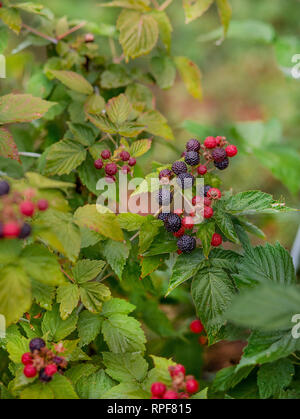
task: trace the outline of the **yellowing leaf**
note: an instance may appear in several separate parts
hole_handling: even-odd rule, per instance
[[[152,110],[143,114],[142,114],[138,120],[138,122],[144,125],[145,127],[145,131],[146,131],[154,135],[156,135],[164,138],[168,140],[173,140],[174,136],[172,131],[170,127],[168,126],[166,118],[160,113],[156,110]]]
[[[131,106],[127,98],[124,94],[120,94],[120,95],[109,100],[106,106],[106,111],[108,116],[112,122],[118,125],[120,125],[124,123],[128,118],[131,111]]]
[[[167,14],[163,11],[154,10],[151,14],[157,22],[158,24],[160,37],[167,51],[169,52],[171,47],[171,39],[172,27],[171,23]]]
[[[174,58],[174,60],[178,70],[188,91],[193,97],[197,99],[202,100],[201,74],[200,70],[196,64],[192,61],[186,57],[180,56]]]
[[[93,88],[92,86],[84,77],[77,73],[70,71],[65,71],[51,70],[52,74],[60,81],[70,89],[82,94],[91,95],[93,94]]]
[[[224,38],[228,30],[232,14],[232,9],[230,4],[228,0],[216,0],[221,22],[223,26],[224,36]]]
[[[82,145],[74,141],[68,140],[61,140],[50,147],[47,154],[46,173],[49,174],[56,174],[60,175],[64,174],[68,174],[77,167],[85,160],[86,156],[86,151]]]
[[[14,8],[10,7],[2,7],[0,10],[0,19],[12,30],[16,33],[19,34],[19,33],[21,29],[22,22],[19,11]]]
[[[106,3],[101,3],[100,6],[103,7],[116,7],[132,9],[134,10],[147,11],[152,10],[149,6],[150,2],[149,0],[113,0],[113,1]]]
[[[12,135],[8,129],[4,127],[0,127],[0,155],[9,158],[20,161],[19,160],[19,156],[17,147],[15,143]]]
[[[157,42],[159,33],[158,25],[157,22],[151,14],[145,14],[135,11],[123,10],[120,15],[117,22],[117,28],[120,32],[119,40],[122,46],[126,59],[131,58],[135,58],[145,54],[151,51]]]
[[[152,141],[151,139],[143,139],[133,142],[130,148],[130,155],[133,157],[139,157],[146,153],[151,147]]]
[[[185,21],[187,24],[201,16],[205,13],[212,4],[214,0],[183,0],[183,6],[185,14]]]

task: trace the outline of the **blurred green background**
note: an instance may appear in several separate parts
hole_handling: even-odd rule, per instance
[[[159,141],[140,163],[145,166],[145,170],[151,170],[151,161],[168,162],[173,159],[177,158],[187,139],[196,134],[201,141],[205,135],[227,135],[229,140],[236,143],[237,135],[230,136],[236,123],[244,121],[271,121],[268,141],[272,143],[272,136],[280,138],[279,155],[281,146],[290,147],[292,152],[299,153],[300,121],[300,81],[286,75],[292,65],[291,61],[293,54],[300,53],[299,28],[300,0],[230,0],[233,11],[231,27],[227,39],[220,45],[215,44],[220,32],[217,11],[214,6],[199,19],[187,25],[185,23],[181,0],[174,0],[168,11],[173,27],[172,55],[186,55],[198,64],[202,72],[204,99],[201,103],[188,95],[181,81],[177,79],[176,84],[170,90],[162,91],[155,87],[157,106],[168,119],[175,133],[176,141],[172,146]],[[273,194],[276,199],[284,196],[288,205],[299,208],[300,165],[293,161],[293,172],[288,171],[289,161],[280,176],[290,184],[292,179],[294,194],[268,170],[254,154],[245,152],[239,155],[226,172],[222,173],[226,190],[232,188],[236,191],[251,189],[259,189]],[[56,15],[77,19],[84,19],[98,23],[114,24],[120,9],[110,9],[98,7],[99,0],[42,0],[38,2],[50,7]],[[289,249],[293,243],[300,218],[296,212],[278,217],[266,216],[257,220],[271,242],[278,240]],[[9,58],[9,70],[15,78],[26,84],[26,72],[30,73],[29,52],[25,51]],[[255,125],[251,135],[245,132],[244,146],[247,141],[251,142],[259,133],[260,125]],[[107,50],[107,38],[99,38],[97,41],[102,49]],[[142,66],[147,67],[150,57],[135,60]],[[186,120],[195,121],[194,129],[187,130]],[[273,173],[281,169],[275,167]]]

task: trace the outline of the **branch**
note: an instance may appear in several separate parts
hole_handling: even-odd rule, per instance
[[[58,42],[57,39],[51,37],[31,27],[24,23],[22,23],[22,27],[26,29],[30,32],[34,33],[34,34],[43,38],[55,44],[59,43]]]
[[[87,22],[85,21],[82,22],[74,27],[63,34],[59,36],[55,39],[60,40],[61,40],[74,32],[80,29],[84,26],[85,26]]]

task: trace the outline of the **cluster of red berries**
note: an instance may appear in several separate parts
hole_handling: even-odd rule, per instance
[[[47,210],[49,205],[48,201],[44,199],[41,199],[34,203],[34,190],[29,189],[25,191],[23,195],[16,191],[12,192],[9,183],[5,181],[0,181],[0,234],[0,238],[15,238],[26,239],[31,233],[31,225],[25,222],[26,218],[33,216],[36,210],[43,211]]]
[[[199,384],[192,375],[186,375],[185,366],[178,364],[169,368],[170,375],[172,379],[172,383],[171,388],[168,389],[164,383],[160,382],[156,382],[152,384],[151,389],[151,399],[186,399],[190,398],[192,394],[196,393],[199,389]]]
[[[111,151],[106,149],[101,152],[101,158],[94,161],[94,165],[96,169],[100,170],[104,168],[106,176],[107,183],[117,182],[115,176],[120,169],[124,174],[130,174],[132,169],[136,164],[136,159],[130,155],[128,151],[124,150],[119,153],[116,157],[112,156]],[[126,163],[121,166],[121,162]]]
[[[204,327],[201,321],[202,320],[196,319],[191,322],[189,327],[190,327],[191,332],[195,334],[201,334],[203,331],[204,333]],[[205,335],[201,335],[200,337],[199,335],[199,342],[201,345],[205,345],[207,342],[207,338]]]
[[[50,382],[54,374],[58,373],[62,373],[67,367],[67,363],[66,359],[58,354],[64,351],[64,348],[59,344],[55,346],[55,353],[46,347],[46,344],[44,340],[40,338],[35,338],[30,341],[29,348],[30,352],[23,354],[21,360],[24,366],[23,374],[28,378],[33,378],[39,375],[39,380],[43,382]]]

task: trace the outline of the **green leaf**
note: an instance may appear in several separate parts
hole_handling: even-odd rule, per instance
[[[224,33],[224,38],[228,30],[230,21],[231,20],[232,10],[231,6],[228,0],[216,0],[217,5],[220,18],[223,27]]]
[[[175,263],[173,267],[172,273],[169,284],[167,295],[171,292],[178,286],[192,277],[196,274],[203,262],[204,258],[203,253],[201,249],[198,249],[188,254],[182,254],[177,257]]]
[[[183,0],[183,6],[185,14],[185,23],[188,23],[187,24],[201,16],[207,11],[212,4],[214,0],[197,0],[193,1],[189,0]]]
[[[197,393],[192,396],[191,395],[191,399],[208,399],[208,394],[207,396],[208,390],[208,388],[204,388],[204,389]]]
[[[9,123],[24,122],[30,122],[34,120],[42,118],[47,111],[54,105],[54,103],[43,100],[40,98],[36,98],[29,94],[9,94],[4,96],[0,97],[0,125]]]
[[[144,278],[152,273],[157,270],[158,267],[163,264],[167,256],[163,255],[154,255],[156,256],[143,257],[141,261],[142,274],[140,278]]]
[[[177,240],[176,238],[171,236],[165,231],[161,232],[152,243],[150,247],[145,253],[143,256],[152,256],[171,253],[176,251],[177,249]]]
[[[145,377],[148,369],[148,365],[142,356],[138,353],[132,353],[116,354],[107,352],[103,352],[103,362],[106,367],[106,373],[110,376],[115,380],[121,382],[126,382],[134,380],[141,382]]]
[[[26,172],[26,178],[28,179],[30,186],[40,189],[57,189],[61,190],[66,193],[68,193],[68,189],[71,188],[75,188],[76,185],[72,183],[55,180],[43,176],[38,173],[32,172]]]
[[[17,266],[11,265],[4,267],[0,270],[0,313],[5,316],[7,326],[17,321],[24,315],[22,314],[30,309],[32,297],[31,294],[31,285],[30,280],[24,270]]]
[[[59,305],[57,304],[53,306],[52,311],[48,311],[44,314],[42,322],[42,331],[49,341],[57,342],[65,338],[73,332],[76,328],[78,317],[75,311],[65,320],[62,320],[59,313]]]
[[[90,363],[82,363],[74,366],[73,366],[65,372],[65,376],[71,381],[75,387],[77,383],[81,378],[86,377],[97,371],[98,367]]]
[[[100,6],[103,7],[115,7],[126,8],[136,10],[147,11],[151,10],[149,6],[150,2],[149,0],[114,0],[107,3],[101,3]]]
[[[6,265],[12,263],[17,262],[22,251],[22,245],[20,240],[16,239],[11,239],[9,240],[1,240],[0,243],[0,264]]]
[[[208,334],[212,337],[220,328],[224,322],[224,314],[230,305],[234,294],[234,288],[232,283],[226,272],[224,270],[216,268],[204,268],[197,273],[193,280],[191,291],[193,300],[199,317],[203,323]]]
[[[100,84],[101,82],[101,87],[105,89],[109,89],[121,87],[126,86],[131,83],[132,79],[128,74],[126,68],[125,68],[118,64],[110,64],[107,69],[101,75]]]
[[[79,380],[76,385],[76,389],[81,399],[99,399],[108,391],[113,387],[114,383],[105,373],[103,369],[98,371],[80,379]]]
[[[59,287],[57,290],[57,302],[60,303],[60,314],[62,319],[65,320],[69,317],[75,308],[77,307],[79,299],[79,291],[78,287],[74,284],[70,283]]]
[[[289,386],[295,373],[295,369],[291,361],[287,359],[281,359],[272,363],[268,363],[261,366],[258,372],[257,377],[257,382],[259,389],[260,397],[263,399],[271,397],[272,395],[276,395],[283,389]]]
[[[139,322],[135,319],[131,317],[121,314],[112,314],[108,318],[104,320],[102,327],[102,331],[105,340],[111,352],[117,353],[132,352],[144,352],[146,339],[143,330],[142,330]]]
[[[213,391],[225,392],[231,388],[235,387],[238,384],[243,380],[248,377],[252,370],[253,370],[253,366],[249,366],[242,368],[238,371],[236,371],[236,366],[232,366],[230,367],[224,368],[218,371],[214,379],[212,387]]]
[[[77,167],[85,160],[86,156],[86,151],[82,145],[74,141],[70,140],[62,140],[52,145],[47,151],[46,164],[46,173],[52,175],[57,174],[59,175],[68,174]]]
[[[22,355],[27,352],[28,352],[29,348],[29,340],[22,336],[15,335],[11,334],[13,335],[8,335],[7,340],[7,344],[6,349],[9,355],[9,358],[16,364],[20,364],[21,362]]]
[[[105,265],[105,261],[99,260],[93,260],[85,259],[77,262],[72,270],[73,275],[75,280],[78,284],[82,284],[88,281],[95,279],[102,270]]]
[[[33,244],[26,247],[23,251],[20,257],[19,261],[20,265],[27,274],[30,277],[37,281],[41,282],[46,285],[50,285],[54,286],[63,284],[65,280],[61,271],[60,266],[55,256],[51,253],[44,247],[38,244]]]
[[[151,356],[154,364],[154,368],[153,369],[149,371],[148,376],[144,383],[144,387],[148,389],[150,391],[151,384],[158,381],[162,382],[168,386],[170,386],[172,382],[169,371],[169,367],[172,366],[176,365],[176,363],[170,359],[165,358],[152,355]]]
[[[23,389],[20,395],[20,399],[25,400],[23,399],[31,400],[40,399],[45,400],[54,399],[54,394],[51,388],[48,386],[43,385],[43,383],[39,382],[30,385]]]
[[[233,300],[232,304],[227,313],[227,318],[235,323],[239,325],[262,330],[286,330],[292,326],[291,320],[294,314],[299,311],[300,301],[300,288],[293,286],[284,286],[270,282],[254,288],[246,290]]]
[[[103,284],[96,282],[86,282],[81,284],[80,289],[80,294],[81,300],[83,304],[90,312],[95,313],[100,312],[102,308],[102,302],[110,299],[111,295],[109,288]]]
[[[153,16],[149,14],[145,14],[135,11],[123,10],[120,15],[117,21],[117,28],[120,32],[119,41],[121,44],[127,60],[130,58],[135,58],[148,53],[153,49],[156,44],[158,39],[159,31],[157,22]]]
[[[0,30],[0,52],[2,55],[7,47],[8,39],[8,31],[6,27],[1,27]]]
[[[235,195],[228,198],[225,203],[225,210],[233,214],[245,215],[248,214],[254,214],[257,212],[262,212],[265,210],[272,208],[273,199],[271,195],[260,191],[248,191],[246,192],[241,192]]]
[[[164,11],[154,10],[151,13],[158,25],[160,37],[168,53],[170,52],[171,46],[171,42],[172,26],[170,20],[168,16]]]
[[[135,382],[136,383],[132,383],[126,382],[113,387],[102,396],[102,399],[130,399],[128,400],[137,399],[145,399],[149,398],[149,393],[143,390],[141,386]]]
[[[84,105],[84,109],[86,113],[95,114],[101,113],[105,108],[105,101],[102,96],[98,95],[100,94],[95,93],[87,98]]]
[[[54,398],[59,400],[62,399],[78,399],[78,396],[75,391],[70,381],[64,376],[60,374],[55,374],[52,381],[46,384],[51,389],[54,394]]]
[[[164,89],[168,89],[173,86],[175,80],[176,74],[176,68],[171,58],[167,56],[156,56],[151,59],[150,68],[153,75],[156,81],[160,88]]]
[[[147,219],[147,218],[138,214],[128,213],[121,213],[123,214],[119,214],[117,218],[119,223],[120,227],[129,231],[134,231],[138,230]]]
[[[77,327],[80,340],[80,346],[84,346],[90,344],[97,336],[100,333],[103,319],[99,314],[94,314],[86,310],[85,310],[80,313]]]
[[[147,221],[143,223],[140,229],[139,236],[139,252],[142,254],[146,252],[151,245],[154,239],[158,234],[160,230],[161,225],[161,221],[160,220],[152,219],[152,217],[148,219],[147,220]]]
[[[215,224],[212,222],[208,222],[206,223],[201,223],[198,228],[197,235],[198,238],[200,238],[203,248],[203,252],[205,257],[207,258],[209,254],[211,247],[211,243],[212,237],[215,231]]]
[[[112,122],[118,126],[122,125],[128,118],[130,114],[131,110],[131,106],[127,98],[124,94],[120,94],[120,95],[109,100],[106,106],[106,111],[109,118]]]
[[[0,10],[0,19],[12,30],[18,35],[21,29],[22,23],[21,17],[19,11],[14,8],[10,7],[2,7]]]
[[[7,158],[13,159],[19,161],[19,155],[17,146],[10,131],[5,127],[0,126],[0,155]]]
[[[84,146],[90,146],[94,144],[95,138],[94,130],[88,125],[87,124],[73,123],[69,122],[68,125],[69,129],[71,132],[73,136],[74,140],[79,142]]]
[[[126,301],[127,300],[117,298],[113,298],[108,301],[104,302],[102,312],[101,314],[105,317],[108,317],[114,314],[128,314],[135,310],[135,306]]]
[[[35,301],[43,308],[47,310],[51,310],[52,308],[52,303],[55,296],[55,287],[46,285],[38,281],[31,279],[32,292],[32,296]]]
[[[104,116],[100,114],[93,115],[89,114],[86,115],[90,122],[92,123],[100,130],[107,133],[111,134],[115,134],[118,133],[118,129],[109,119]]]
[[[237,244],[239,244],[239,239],[235,230],[231,215],[226,212],[225,211],[221,203],[217,203],[220,205],[215,205],[214,212],[214,221],[215,219],[217,225],[222,232],[228,239]]]
[[[117,218],[115,214],[109,213],[104,214],[97,211],[96,205],[87,205],[78,208],[74,214],[74,218],[78,225],[82,227],[86,227],[101,234],[106,237],[110,238],[117,241],[123,241],[124,238],[123,233],[118,223]]]
[[[150,133],[154,135],[162,137],[168,140],[173,140],[174,136],[172,131],[168,124],[166,118],[162,114],[155,110],[151,110],[141,115],[138,119],[139,123],[145,126],[145,130]]]
[[[111,240],[107,240],[103,245],[101,250],[104,256],[118,277],[121,279],[124,267],[125,267],[126,261],[129,255],[129,245]]]
[[[84,77],[77,73],[70,71],[63,71],[51,70],[52,74],[60,81],[66,86],[72,90],[76,91],[76,92],[88,95],[92,95],[93,93],[93,87]]]
[[[200,70],[196,64],[192,61],[186,57],[182,56],[178,56],[174,58],[174,61],[187,90],[191,96],[201,101],[203,96],[202,92],[201,79],[201,74]]]
[[[134,141],[131,145],[129,150],[131,157],[139,157],[145,154],[146,152],[150,150],[152,144],[152,140],[150,139],[143,139],[135,141]]]
[[[252,285],[258,283],[269,281],[288,285],[295,282],[295,275],[293,263],[290,255],[278,242],[274,246],[267,244],[264,246],[256,246],[258,247],[248,249],[241,261],[237,266],[239,274],[235,277],[243,283]]]

